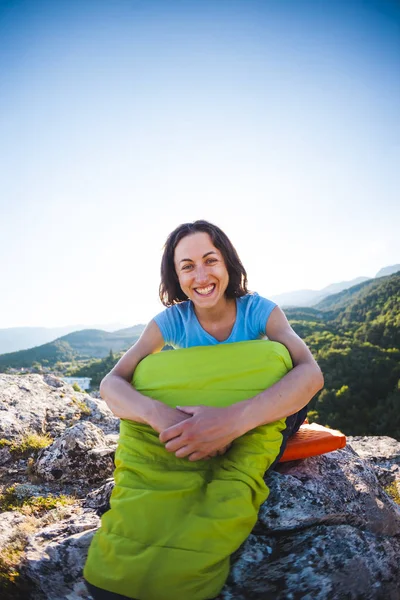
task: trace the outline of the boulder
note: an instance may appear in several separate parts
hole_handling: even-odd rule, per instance
[[[266,480],[271,491],[268,499],[261,508],[258,522],[251,535],[232,558],[232,567],[228,581],[218,598],[222,600],[282,600],[293,599],[326,600],[358,599],[371,600],[385,599],[399,600],[400,562],[400,509],[382,490],[371,466],[358,456],[348,445],[345,449],[300,461],[278,465],[278,469],[268,474]],[[85,510],[77,519],[73,518],[34,535],[25,556],[23,574],[31,580],[33,600],[71,598],[91,598],[84,588],[81,572],[89,542],[98,523],[98,515],[106,510],[114,482],[109,480],[92,493],[84,502]]]
[[[7,511],[0,514],[0,550],[7,547],[10,543],[15,537],[16,533],[27,521],[27,517],[19,512],[15,511]]]
[[[83,479],[90,483],[101,481],[112,475],[114,468],[113,458],[116,446],[107,444],[107,439],[102,430],[90,422],[81,422],[66,430],[49,446],[45,448],[40,452],[34,467],[35,472],[44,480],[51,481],[69,482]]]
[[[99,516],[100,516],[110,508],[110,498],[112,491],[114,487],[114,479],[110,478],[100,487],[94,490],[88,494],[84,502],[84,507],[94,509]]]
[[[10,441],[17,440],[29,431],[42,434],[47,433],[53,438],[57,437],[67,428],[72,426],[80,420],[89,420],[97,425],[107,433],[117,433],[119,421],[101,399],[94,398],[85,393],[77,392],[70,386],[57,377],[49,375],[30,374],[17,376],[0,373],[0,437]]]
[[[267,483],[271,490],[270,496],[261,508],[258,522],[251,535],[233,558],[231,571],[227,584],[219,596],[220,600],[297,599],[321,600],[332,599],[385,599],[400,600],[400,507],[389,498],[380,486],[372,467],[357,455],[349,444],[343,450],[295,462],[281,464],[267,476]]]
[[[400,497],[400,443],[390,437],[384,436],[376,436],[372,437],[364,436],[353,436],[348,438],[348,441],[357,453],[361,457],[374,468],[374,471],[381,485],[385,487],[394,483]]]
[[[21,566],[21,576],[31,584],[30,600],[60,600],[80,598],[90,598],[82,579],[82,569],[92,537],[99,524],[99,517],[92,511],[75,514],[60,522],[52,524],[38,531],[30,536],[29,540]]]
[[[300,461],[280,464],[265,477],[271,494],[260,510],[258,521],[250,536],[232,557],[230,576],[218,600],[359,600],[400,600],[400,508],[382,489],[388,484],[400,487],[400,442],[386,437],[351,437],[345,449]],[[34,498],[70,494],[69,503],[39,514],[15,510],[0,513],[0,598],[7,600],[91,600],[82,580],[82,571],[90,541],[100,522],[100,517],[109,507],[109,500],[114,484],[112,477],[114,453],[117,441],[116,426],[118,422],[102,400],[77,392],[53,375],[0,375],[0,438],[17,442],[27,430],[50,434],[54,439],[51,445],[27,459],[9,451],[7,444],[0,448],[0,493],[11,486],[16,500],[34,504]],[[1,550],[19,547],[19,578],[7,582],[1,574]]]

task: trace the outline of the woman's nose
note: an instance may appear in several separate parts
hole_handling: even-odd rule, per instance
[[[207,273],[205,268],[203,266],[196,268],[196,281],[200,283],[205,282],[207,279]]]

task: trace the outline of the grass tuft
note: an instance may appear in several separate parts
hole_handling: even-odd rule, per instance
[[[10,447],[10,451],[14,454],[18,455],[22,457],[26,457],[32,453],[38,453],[42,449],[52,444],[53,440],[49,434],[39,434],[35,432],[28,432],[18,441],[13,441]]]
[[[22,439],[19,443],[14,445],[9,450],[14,451],[24,455],[28,454],[32,452],[37,452],[42,449],[52,444],[53,440],[48,434],[39,434],[35,432],[28,432]]]
[[[384,490],[389,497],[395,502],[400,505],[400,494],[397,484],[396,486],[396,482],[392,482],[392,483],[385,487],[384,486]]]
[[[74,404],[78,407],[82,415],[89,415],[91,414],[91,410],[83,401],[78,399],[74,396],[72,396],[72,400]]]
[[[0,440],[0,448],[8,447],[12,446],[12,442],[9,440],[2,438]]]
[[[27,432],[23,437],[18,440],[11,441],[6,439],[0,439],[0,448],[7,447],[11,453],[20,457],[25,457],[32,453],[36,453],[40,450],[50,445],[54,440],[47,434],[41,434],[34,432]]]
[[[20,574],[19,567],[28,539],[28,535],[36,529],[33,519],[29,519],[23,523],[18,524],[13,532],[12,536],[4,547],[0,548],[0,587],[2,598],[8,599],[18,597],[22,597],[18,591],[18,586]]]
[[[74,497],[63,495],[55,496],[51,495],[45,496],[30,496],[23,498],[19,497],[15,486],[8,487],[4,493],[0,495],[0,512],[15,510],[20,512],[28,516],[39,516],[50,510],[63,506],[72,505],[75,501]]]

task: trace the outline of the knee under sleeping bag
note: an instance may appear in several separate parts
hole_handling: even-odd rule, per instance
[[[259,507],[267,499],[269,492],[263,478],[264,473],[276,460],[282,449],[286,418],[256,428],[235,440],[226,454],[209,459],[191,462],[186,458],[179,458],[166,450],[153,429],[147,425],[121,419],[119,442],[115,459],[115,485],[110,502],[110,510],[103,515],[100,528],[93,537],[84,571],[85,580],[97,587],[138,600],[204,600],[216,598],[228,576],[230,555],[243,543],[256,523]],[[258,340],[192,348],[159,353],[148,356],[135,369],[133,386],[143,394],[175,407],[179,405],[207,405],[224,407],[251,397],[280,380],[292,367],[290,355],[284,346],[276,342]]]

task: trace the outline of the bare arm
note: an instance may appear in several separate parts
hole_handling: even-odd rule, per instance
[[[270,340],[279,342],[286,346],[291,356],[294,368],[278,382],[256,396],[237,405],[239,412],[239,418],[243,424],[243,433],[250,430],[259,425],[269,423],[288,416],[295,413],[307,404],[312,397],[323,387],[324,380],[320,369],[307,346],[292,329],[280,307],[275,307],[268,320],[266,330],[267,335]]]
[[[168,427],[188,418],[188,416],[176,409],[171,408],[156,400],[143,395],[133,388],[131,381],[136,367],[141,360],[150,354],[160,351],[164,345],[164,341],[158,326],[153,319],[147,326],[139,339],[122,357],[111,371],[102,381],[100,385],[100,394],[114,414],[121,418],[148,424],[159,432]]]
[[[285,344],[291,355],[294,368],[278,382],[254,397],[225,408],[205,407],[190,407],[181,409],[193,415],[192,419],[172,427],[168,430],[161,433],[160,440],[166,444],[166,448],[180,457],[189,456],[189,460],[197,460],[226,444],[261,424],[270,423],[295,413],[303,407],[323,385],[323,376],[309,349],[293,330],[279,307],[275,307],[268,320],[266,330],[269,339]]]

